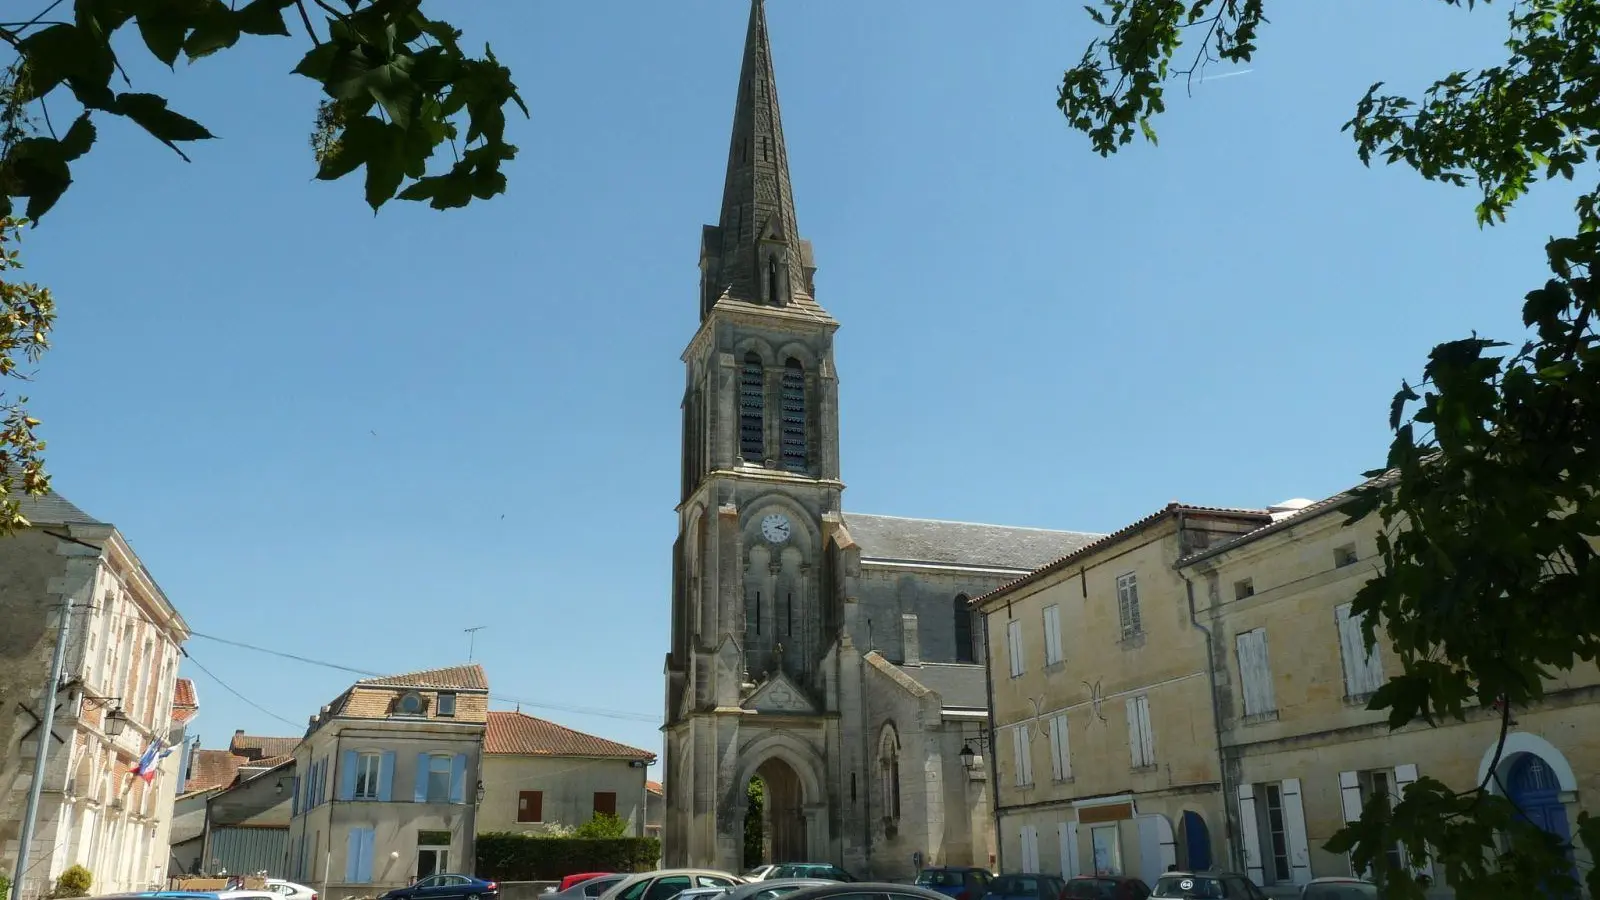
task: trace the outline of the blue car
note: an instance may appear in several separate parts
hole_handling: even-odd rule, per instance
[[[392,890],[380,895],[379,900],[498,900],[499,892],[497,882],[459,874],[438,874],[421,879],[409,886]]]
[[[919,871],[915,885],[959,900],[983,900],[990,882],[994,877],[988,870],[974,867],[953,866],[926,868]]]
[[[985,900],[1060,900],[1064,897],[1065,881],[1056,875],[1040,874],[997,875],[989,884]]]

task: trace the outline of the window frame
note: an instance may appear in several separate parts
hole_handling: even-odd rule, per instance
[[[766,367],[759,355],[752,351],[745,355],[740,368],[738,398],[738,456],[748,463],[763,464],[766,457]],[[747,431],[753,426],[753,435]]]
[[[1142,618],[1139,602],[1137,574],[1131,571],[1116,576],[1116,588],[1121,639],[1127,641],[1143,635]]]
[[[357,751],[355,765],[354,787],[351,795],[351,799],[366,801],[379,799],[381,790],[382,764],[382,753],[377,751]]]
[[[518,790],[517,795],[517,804],[515,820],[517,824],[538,824],[543,823],[543,790]],[[534,798],[533,804],[535,814],[533,818],[524,818],[524,801],[528,799],[530,795]]]
[[[427,803],[451,803],[451,783],[453,775],[454,755],[439,753],[430,753],[429,757],[426,799]],[[436,779],[441,776],[443,780],[442,796],[436,798],[435,791]],[[440,766],[442,762],[443,768],[441,772]]]
[[[1052,604],[1044,607],[1043,612],[1045,639],[1045,666],[1052,666],[1064,662],[1062,647],[1059,604]]]
[[[1018,619],[1010,619],[1007,624],[1007,641],[1010,677],[1015,678],[1021,677],[1026,671],[1024,651],[1022,641],[1022,622]]]
[[[435,715],[439,717],[456,717],[458,695],[454,692],[441,692],[436,695],[435,708]]]

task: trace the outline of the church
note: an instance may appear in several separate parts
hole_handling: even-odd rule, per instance
[[[996,844],[986,757],[988,688],[980,623],[967,601],[1078,549],[1099,535],[844,512],[834,334],[839,324],[818,301],[814,250],[799,232],[763,1],[752,0],[739,80],[719,219],[701,231],[699,325],[682,356],[685,367],[680,528],[673,553],[671,646],[665,660],[665,864],[741,872],[759,862],[815,862],[839,864],[858,877],[904,878],[921,865],[992,865]],[[751,814],[748,790],[759,778],[764,797],[759,816]],[[760,854],[746,853],[746,829],[760,825]]]

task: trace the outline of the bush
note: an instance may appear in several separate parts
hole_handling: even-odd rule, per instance
[[[88,896],[93,882],[92,873],[81,865],[73,865],[64,871],[58,876],[55,887],[49,895],[53,898],[78,898]]]
[[[10,894],[11,884],[9,876],[0,873],[0,898],[9,898]]]
[[[628,873],[652,870],[660,856],[660,842],[657,838],[623,837],[598,838],[576,837],[547,837],[511,832],[479,833],[477,840],[475,874],[480,877],[503,881],[554,880],[569,874],[584,872],[605,872]]]
[[[596,812],[590,820],[577,828],[573,834],[576,838],[620,838],[626,836],[628,825],[619,817],[613,814],[601,812]]]

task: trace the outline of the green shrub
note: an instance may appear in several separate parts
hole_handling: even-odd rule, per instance
[[[53,898],[78,898],[88,896],[93,882],[92,873],[81,865],[73,865],[64,871],[58,876],[55,887],[49,895]]]
[[[0,873],[0,898],[8,898],[10,895],[11,884],[9,876]]]
[[[616,815],[597,811],[589,821],[579,826],[571,836],[579,838],[618,838],[626,836],[628,824]]]
[[[627,873],[653,870],[661,852],[660,842],[657,838],[625,837],[596,838],[580,837],[549,837],[510,832],[481,833],[477,837],[475,874],[479,877],[506,881],[553,880],[579,872],[606,872]]]

